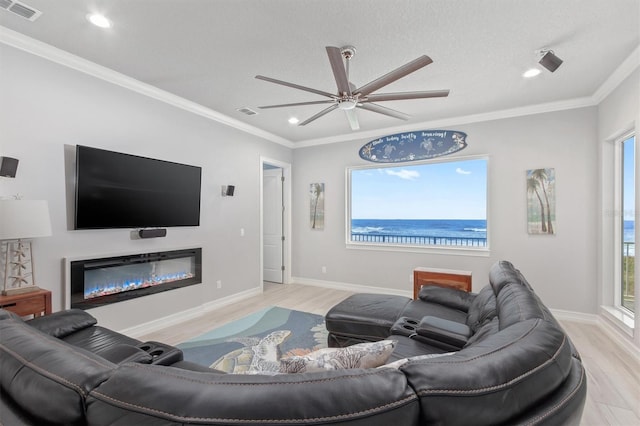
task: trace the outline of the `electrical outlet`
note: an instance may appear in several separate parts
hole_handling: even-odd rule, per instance
[[[216,283],[217,289],[221,289],[222,287],[222,282],[221,280],[217,280]]]
[[[326,274],[327,273],[327,269],[326,266],[322,266],[321,270],[323,274]]]
[[[245,236],[245,230],[246,229],[242,228],[240,230],[240,236],[243,237]]]

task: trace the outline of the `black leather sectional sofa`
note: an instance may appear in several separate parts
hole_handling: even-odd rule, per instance
[[[494,425],[531,424],[542,425],[579,424],[586,396],[586,376],[579,354],[569,338],[520,272],[508,261],[499,261],[490,270],[489,283],[476,294],[435,286],[422,287],[417,301],[406,297],[369,294],[355,294],[331,309],[326,318],[330,346],[343,346],[386,338],[396,340],[397,345],[390,361],[409,357],[409,362],[400,367],[420,401],[420,425]],[[427,354],[441,356],[425,359],[415,359]]]
[[[179,349],[156,342],[141,342],[97,325],[95,319],[83,311],[62,311],[26,322],[7,311],[0,310],[0,423],[4,425],[293,425],[408,426],[417,425],[578,424],[586,395],[585,375],[580,359],[571,342],[519,273],[507,262],[498,262],[491,271],[490,285],[476,295],[445,289],[423,289],[422,300],[375,295],[357,295],[339,304],[326,316],[332,347],[353,342],[380,340],[389,336],[398,342],[392,360],[419,355],[448,354],[428,359],[410,359],[399,367],[341,370],[313,373],[270,375],[242,375],[226,374],[184,361]]]

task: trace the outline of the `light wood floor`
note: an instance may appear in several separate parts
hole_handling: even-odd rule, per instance
[[[587,372],[588,386],[587,399],[581,425],[598,426],[614,425],[627,426],[640,425],[640,362],[619,346],[597,325],[578,322],[560,321],[580,352]],[[324,315],[333,306],[353,293],[345,291],[302,285],[286,285],[266,284],[264,293],[224,307],[197,318],[142,337],[141,340],[155,340],[174,345],[247,315],[264,307],[279,306]]]

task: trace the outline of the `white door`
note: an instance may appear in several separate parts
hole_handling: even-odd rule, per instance
[[[283,172],[281,168],[263,170],[263,257],[264,267],[263,276],[264,280],[277,283],[283,283],[283,180],[282,182]]]

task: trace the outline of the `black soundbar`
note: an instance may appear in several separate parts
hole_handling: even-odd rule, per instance
[[[165,237],[167,234],[167,230],[162,228],[157,228],[159,229],[142,229],[138,231],[138,234],[140,238],[150,238]]]

